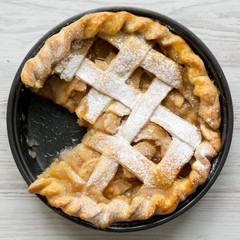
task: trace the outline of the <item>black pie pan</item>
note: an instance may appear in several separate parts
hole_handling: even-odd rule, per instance
[[[123,7],[111,7],[96,9],[81,13],[66,20],[55,27],[43,36],[32,48],[28,53],[22,62],[17,72],[13,81],[9,96],[7,110],[7,124],[8,134],[11,150],[17,166],[25,181],[29,185],[35,180],[37,176],[46,169],[63,148],[73,146],[80,142],[86,130],[85,128],[80,128],[76,123],[77,117],[61,107],[30,92],[21,82],[20,75],[25,62],[36,54],[43,45],[46,39],[56,33],[63,27],[73,22],[86,14],[103,11],[128,11],[136,15],[148,17],[153,19],[168,27],[171,31],[183,37],[195,52],[202,58],[204,62],[210,77],[214,82],[220,93],[220,97],[222,120],[221,126],[222,140],[222,147],[218,155],[213,159],[211,170],[206,182],[198,188],[196,192],[188,197],[185,201],[181,202],[175,211],[171,214],[160,216],[154,216],[147,220],[141,221],[123,222],[115,223],[105,229],[100,229],[90,223],[64,213],[60,210],[49,205],[45,197],[37,195],[43,202],[56,212],[66,218],[74,222],[87,227],[100,230],[115,232],[127,232],[148,229],[165,223],[177,217],[186,211],[202,198],[213,184],[218,176],[224,164],[228,154],[231,142],[233,129],[233,110],[231,96],[227,82],[223,72],[218,62],[210,51],[198,37],[185,27],[170,18],[159,13],[139,8]],[[31,146],[31,144],[27,144],[27,138],[34,139],[38,144]],[[29,151],[36,152],[36,158],[30,157]]]

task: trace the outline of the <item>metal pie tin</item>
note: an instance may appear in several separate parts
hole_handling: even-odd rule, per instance
[[[56,33],[63,27],[75,21],[85,15],[89,13],[104,11],[127,11],[140,16],[151,18],[168,27],[174,33],[181,36],[188,43],[195,53],[199,55],[203,61],[211,79],[213,79],[220,93],[221,114],[222,118],[221,128],[222,140],[222,146],[220,151],[216,157],[212,160],[212,165],[210,173],[205,183],[197,188],[196,192],[191,195],[184,201],[180,202],[176,210],[170,214],[166,215],[156,215],[147,220],[115,223],[105,229],[101,229],[92,224],[81,219],[65,214],[61,209],[55,208],[49,205],[45,197],[37,195],[43,202],[56,212],[66,218],[74,222],[87,227],[105,231],[118,232],[126,232],[142,230],[157,226],[172,220],[186,211],[202,198],[214,183],[222,169],[227,157],[231,143],[233,128],[233,109],[230,91],[224,74],[219,64],[213,55],[203,42],[198,37],[185,27],[174,20],[159,13],[139,8],[123,7],[110,7],[91,10],[78,14],[64,21],[52,29],[41,38],[32,48],[28,53],[22,62],[17,72],[13,81],[9,96],[7,110],[7,126],[10,145],[14,159],[19,170],[27,184],[30,185],[42,171],[51,164],[53,160],[64,147],[70,147],[79,143],[87,130],[83,127],[79,127],[76,123],[77,117],[61,107],[32,93],[26,89],[21,81],[20,75],[25,62],[36,54],[43,45],[46,39]],[[33,138],[38,144],[32,146],[27,143],[29,138]],[[36,153],[36,158],[30,157],[31,153]]]

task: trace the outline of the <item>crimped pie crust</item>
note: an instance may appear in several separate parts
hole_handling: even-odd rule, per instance
[[[208,75],[203,62],[191,49],[181,37],[173,34],[165,27],[149,18],[139,17],[127,12],[100,12],[87,15],[64,28],[58,33],[49,38],[36,56],[27,61],[22,71],[21,77],[24,84],[36,92],[40,92],[50,74],[56,73],[56,67],[60,62],[65,67],[64,62],[72,48],[73,42],[77,40],[85,41],[93,41],[98,36],[120,47],[112,38],[119,35],[119,39],[123,40],[125,35],[132,37],[127,43],[134,46],[140,38],[139,46],[143,46],[147,42],[154,41],[164,48],[164,53],[167,57],[166,62],[170,61],[169,65],[174,74],[167,76],[172,82],[159,83],[157,77],[153,80],[148,90],[143,94],[121,83],[118,88],[125,91],[128,97],[122,98],[110,90],[119,82],[117,80],[104,89],[108,95],[121,102],[131,110],[134,117],[128,117],[126,124],[121,127],[117,135],[109,134],[94,130],[90,130],[83,140],[83,144],[94,151],[102,154],[93,174],[111,178],[104,173],[104,168],[112,169],[112,173],[116,175],[116,170],[119,164],[134,173],[143,183],[140,189],[132,198],[125,195],[118,196],[107,201],[98,195],[98,190],[93,187],[96,182],[86,184],[84,180],[74,171],[78,164],[72,157],[79,158],[83,145],[77,146],[68,152],[60,155],[60,161],[55,162],[29,187],[29,191],[46,196],[50,204],[61,209],[69,215],[78,216],[103,228],[109,226],[112,222],[146,219],[155,214],[167,214],[175,210],[179,202],[184,200],[188,196],[195,191],[197,187],[206,181],[211,166],[210,161],[217,153],[221,146],[219,127],[221,121],[219,97],[219,93]],[[172,141],[161,162],[156,165],[141,153],[137,152],[130,144],[144,126],[141,121],[137,122],[141,117],[138,109],[147,102],[157,106],[146,112],[146,123],[151,115],[150,121],[160,125],[172,135]],[[176,88],[189,102],[193,108],[199,108],[200,124],[196,127],[170,113],[164,107],[158,104],[167,96],[165,95],[159,100],[157,89],[165,89],[166,95],[172,88]],[[90,60],[84,60],[78,70],[64,77],[71,76],[67,81],[77,81],[72,78],[75,74],[79,79],[84,79],[84,84],[89,84],[99,91],[103,91],[102,85],[92,77],[90,72],[94,70],[102,76],[100,82],[106,81],[104,86],[111,83],[108,77],[108,72],[112,73],[110,68],[105,74],[93,65]],[[176,179],[178,172],[188,161],[191,165],[191,171],[187,177],[180,179]],[[174,121],[180,122],[179,127],[185,126],[190,140],[183,139],[187,136],[174,126]],[[169,116],[170,126],[162,123],[162,115]],[[148,54],[144,59],[138,63],[143,67],[148,67],[146,63]],[[182,81],[178,81],[179,77],[178,72],[184,76]],[[71,191],[79,191],[79,194],[71,195]],[[52,168],[61,174],[52,174]],[[132,104],[136,99],[139,108]],[[64,182],[58,179],[66,175]],[[177,172],[169,172],[169,169],[175,169]],[[81,113],[76,110],[77,115],[82,117]],[[178,67],[174,69],[173,60]],[[89,121],[91,124],[95,124],[95,120]],[[139,167],[140,162],[143,162],[143,167]],[[149,44],[145,46],[147,53],[148,49]],[[102,190],[106,187],[103,182]],[[73,186],[77,189],[69,190]],[[84,45],[82,49],[89,48]],[[176,165],[178,159],[181,163]],[[113,144],[116,148],[109,146]],[[174,151],[179,148],[179,152]],[[172,163],[168,161],[174,159]],[[130,155],[131,159],[127,160]],[[193,86],[189,88],[185,86]]]

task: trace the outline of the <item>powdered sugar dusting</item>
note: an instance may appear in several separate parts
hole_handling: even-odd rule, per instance
[[[93,43],[93,39],[89,39],[91,40],[75,40],[72,44],[72,48],[69,54],[64,58],[63,58],[61,62],[57,64],[54,70],[54,72],[59,74],[61,79],[63,79],[66,81],[71,81],[75,75],[83,60],[84,59]]]
[[[112,101],[113,100],[109,97],[100,93],[94,89],[92,88],[89,92],[85,97],[87,104],[87,109],[88,109],[85,115],[83,116],[85,120],[90,121],[88,122],[94,123],[102,112],[105,110],[105,106],[108,106]],[[81,105],[80,104],[79,108],[80,112],[84,107],[85,106]]]
[[[133,140],[133,139],[148,121],[151,116],[156,108],[160,103],[166,96],[167,94],[171,89],[171,87],[165,84],[156,78],[155,78],[146,93],[141,96],[141,97],[134,107],[129,117],[126,122],[120,129],[118,134],[120,135],[130,142]]]
[[[168,58],[164,55],[157,51],[153,49],[146,55],[146,56],[142,62],[141,65],[143,68],[154,74],[158,78],[173,87],[174,87],[178,88],[181,84],[182,79],[180,71],[178,66],[175,62]]]
[[[182,140],[182,141],[187,143],[195,149],[200,143],[201,141],[201,135],[197,127],[189,123],[168,110],[168,109],[160,105],[156,110],[151,118],[150,122],[151,121],[156,123],[165,129],[174,136],[175,136]]]
[[[127,141],[123,141],[119,138],[102,133],[98,132],[87,140],[85,144],[91,147],[105,155],[113,159],[122,165],[136,176],[143,182],[148,178],[148,176],[155,166],[155,164],[149,160],[140,153],[132,148],[132,147]]]
[[[94,63],[87,59],[85,59],[81,65],[76,75],[79,78],[84,82],[90,85],[102,93],[103,93],[113,98],[118,100],[124,104],[126,106],[131,108],[134,106],[140,95],[138,91],[132,88],[118,80],[118,79],[109,73],[105,71],[103,71],[96,67]]]
[[[80,55],[73,53],[68,56],[69,61],[67,65],[60,75],[61,79],[64,79],[66,81],[71,81],[73,78],[80,65],[83,60],[85,56],[84,55]]]
[[[120,49],[121,49],[125,42],[129,37],[129,34],[127,33],[125,33],[121,31],[120,30],[117,34],[113,35],[106,35],[104,34],[100,35],[101,38],[107,41],[117,48]]]
[[[192,165],[192,169],[199,171],[205,171],[206,174],[208,174],[210,167],[210,166],[209,160],[210,160],[217,155],[217,153],[210,142],[204,141],[197,147],[197,148],[194,155],[196,159],[196,160]],[[212,165],[212,171],[214,171],[214,169],[215,165],[213,163]],[[209,163],[209,164],[205,164],[208,163]]]
[[[144,57],[150,49],[150,45],[146,44],[144,41],[137,37],[133,35],[125,42],[121,50],[113,61],[109,67],[108,71],[110,72],[123,82],[125,82],[136,68],[140,65],[140,63]]]
[[[148,52],[143,60],[140,64],[140,66],[152,73],[161,80],[173,87],[177,88],[181,85],[182,79],[179,67],[176,63],[159,52],[153,49]],[[127,40],[126,34],[122,32],[119,32],[119,35],[113,36],[106,35],[100,36],[104,39],[119,49],[123,48],[123,44],[120,44],[121,41],[122,43]]]
[[[159,184],[168,186],[172,184],[175,179],[183,166],[190,160],[193,155],[193,149],[187,144],[183,142],[176,138],[173,138],[168,150],[164,156],[162,160],[157,166],[156,170],[158,177],[158,178],[154,180]],[[152,181],[151,184],[155,184]]]

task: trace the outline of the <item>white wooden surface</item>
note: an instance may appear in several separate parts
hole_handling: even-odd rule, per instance
[[[195,239],[240,239],[240,153],[239,149],[240,127],[240,56],[240,0],[225,1],[217,0],[213,1],[209,0],[174,1],[158,0],[132,0],[130,5],[128,0],[117,1],[105,0],[83,0],[79,1],[49,0],[34,1],[26,0],[19,1],[15,0],[0,0],[0,140],[0,239],[101,239],[182,239],[186,240]],[[149,230],[132,233],[106,233],[85,228],[69,221],[56,214],[35,197],[27,192],[27,187],[16,166],[9,148],[6,127],[6,109],[9,90],[16,71],[21,61],[36,41],[46,32],[64,19],[83,11],[99,7],[113,6],[115,5],[136,6],[160,12],[173,18],[185,25],[200,37],[212,51],[219,61],[226,75],[231,89],[235,111],[235,124],[233,140],[230,152],[224,168],[217,181],[204,198],[185,214],[166,224]]]

